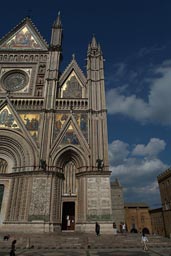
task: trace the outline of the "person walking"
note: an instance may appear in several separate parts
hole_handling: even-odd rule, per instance
[[[142,236],[141,241],[143,245],[143,250],[145,251],[149,250],[148,249],[147,245],[148,239],[145,234],[146,233],[142,233]]]
[[[100,234],[100,224],[97,222],[96,221],[95,228],[96,236],[99,236]]]
[[[17,241],[15,240],[13,240],[11,246],[10,256],[15,256],[16,255],[15,252],[16,250],[15,245]]]

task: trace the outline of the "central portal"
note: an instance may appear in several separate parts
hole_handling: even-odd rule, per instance
[[[75,202],[63,202],[62,220],[62,230],[75,230]]]

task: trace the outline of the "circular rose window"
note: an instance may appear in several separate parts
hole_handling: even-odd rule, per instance
[[[11,71],[4,74],[2,78],[2,84],[3,88],[7,91],[12,91],[10,92],[17,91],[18,91],[24,88],[27,84],[29,79],[27,74],[25,72],[18,70],[14,70],[16,71]]]

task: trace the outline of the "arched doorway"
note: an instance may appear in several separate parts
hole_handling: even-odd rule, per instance
[[[75,208],[77,197],[77,186],[76,177],[77,169],[75,164],[73,160],[69,160],[64,167],[64,178],[62,192],[62,230],[68,231],[71,230],[75,230]]]
[[[142,231],[142,233],[146,234],[150,234],[149,229],[145,227],[144,227]]]
[[[75,202],[63,202],[62,217],[62,230],[75,230]]]

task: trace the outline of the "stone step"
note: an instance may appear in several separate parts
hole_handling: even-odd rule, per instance
[[[47,249],[48,248],[106,248],[119,248],[142,247],[141,242],[141,234],[132,235],[128,233],[124,235],[120,234],[116,235],[106,235],[101,234],[98,238],[94,233],[87,234],[83,233],[74,233],[62,233],[58,234],[54,233],[36,234],[16,233],[12,233],[10,239],[7,241],[3,241],[4,234],[0,233],[0,248],[8,248],[11,246],[11,242],[16,238],[17,242],[16,246],[19,248],[26,248],[30,247]],[[153,247],[156,246],[164,247],[167,246],[171,247],[171,239],[166,238],[158,236],[149,235],[149,245]]]

